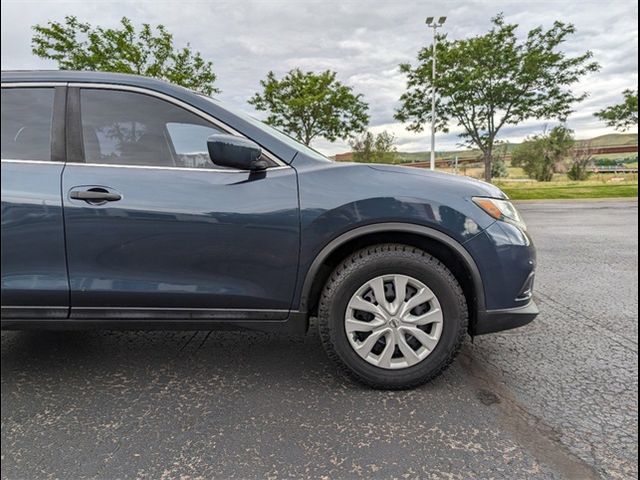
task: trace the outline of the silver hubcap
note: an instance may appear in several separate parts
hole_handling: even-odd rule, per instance
[[[378,277],[367,282],[357,290],[348,303],[345,316],[345,330],[350,343],[357,354],[371,364],[386,369],[398,369],[412,366],[422,361],[434,350],[442,335],[443,317],[439,301],[431,290],[421,282],[409,276],[392,274]]]

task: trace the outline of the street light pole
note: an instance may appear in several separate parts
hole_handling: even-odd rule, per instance
[[[433,44],[432,67],[432,106],[431,129],[431,146],[430,169],[435,171],[435,136],[436,124],[435,120],[436,112],[436,89],[435,85],[436,73],[436,50],[437,44],[436,25],[434,22],[433,27]]]
[[[436,121],[436,89],[435,85],[436,75],[436,62],[437,40],[437,28],[442,27],[447,17],[440,17],[436,22],[434,17],[427,17],[426,22],[427,26],[433,28],[432,73],[432,103],[431,126],[431,145],[430,168],[431,170],[435,170],[435,143]]]

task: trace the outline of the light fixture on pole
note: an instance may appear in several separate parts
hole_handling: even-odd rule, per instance
[[[432,104],[431,127],[431,148],[430,169],[435,171],[435,141],[436,119],[436,89],[435,85],[436,73],[436,64],[437,28],[442,27],[446,20],[446,16],[440,16],[436,22],[434,17],[427,17],[425,22],[427,26],[433,28],[433,43],[432,66]]]

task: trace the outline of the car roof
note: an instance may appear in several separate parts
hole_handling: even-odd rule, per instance
[[[1,80],[3,84],[14,83],[77,83],[86,84],[97,83],[144,88],[171,96],[194,106],[210,114],[235,130],[242,132],[251,139],[289,164],[298,151],[285,143],[259,129],[240,115],[234,113],[218,102],[212,102],[196,92],[160,79],[129,74],[106,72],[59,70],[14,70],[1,72]]]
[[[150,87],[165,87],[180,88],[165,81],[153,78],[130,74],[106,72],[92,71],[52,70],[3,70],[1,76],[3,82],[67,82],[90,83],[109,83],[133,86]]]

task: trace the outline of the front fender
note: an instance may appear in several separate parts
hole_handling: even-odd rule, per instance
[[[473,196],[490,196],[497,195],[492,187],[477,181],[456,176],[401,167],[389,168],[376,167],[366,164],[347,164],[335,162],[305,162],[303,155],[297,155],[294,165],[298,174],[300,205],[300,229],[301,239],[299,271],[297,285],[291,308],[307,308],[304,290],[310,288],[308,278],[313,278],[315,268],[329,251],[343,241],[372,229],[382,232],[389,224],[409,226],[402,229],[414,233],[416,228],[430,238],[438,237],[446,240],[446,244],[455,245],[455,251],[462,251],[470,266],[468,270],[478,270],[463,245],[481,233],[495,221],[472,201]],[[477,283],[481,287],[478,274]]]

